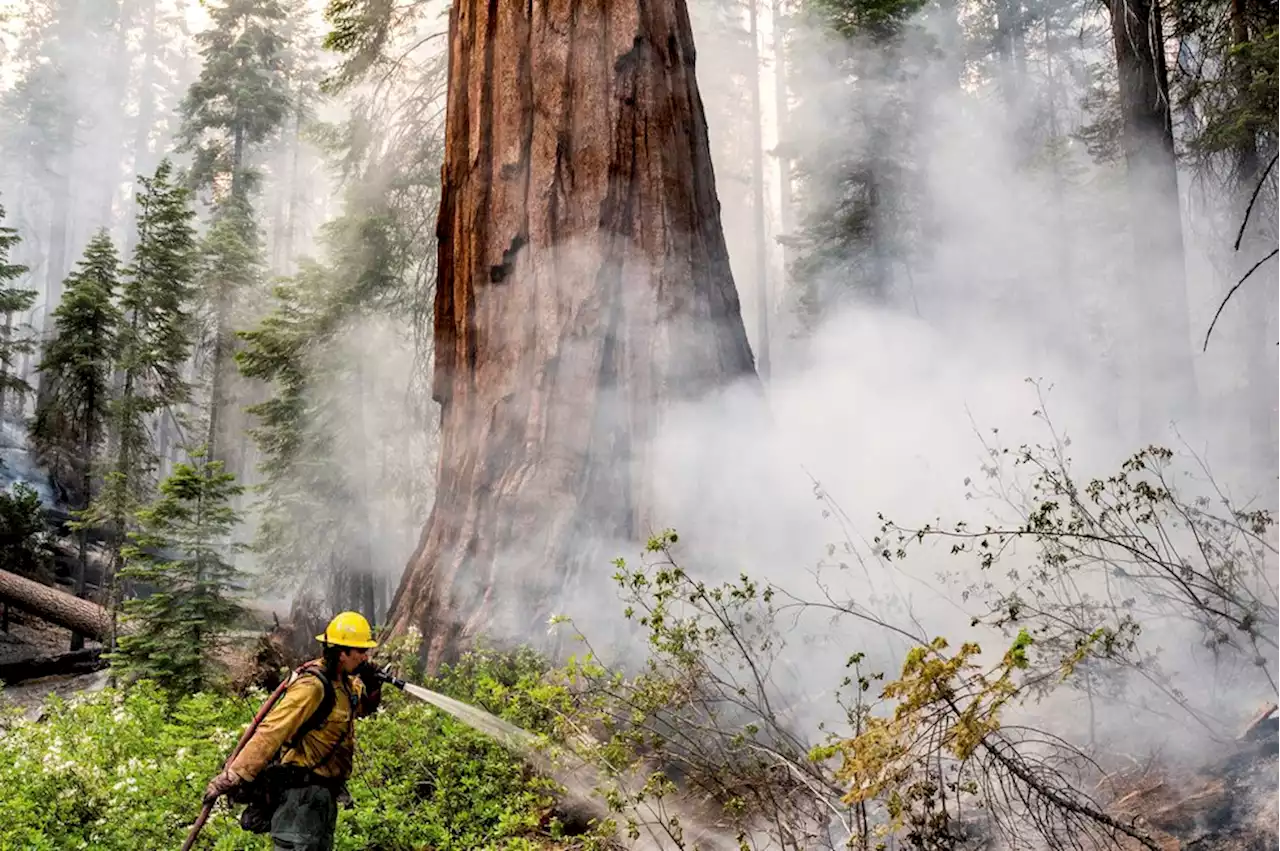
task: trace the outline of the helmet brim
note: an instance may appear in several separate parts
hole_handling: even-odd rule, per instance
[[[378,647],[377,641],[350,641],[336,642],[331,640],[324,634],[316,635],[316,640],[320,642],[331,646],[352,648],[355,649],[372,649]]]

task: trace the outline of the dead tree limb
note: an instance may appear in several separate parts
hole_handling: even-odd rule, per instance
[[[92,673],[107,666],[107,661],[101,658],[101,648],[84,648],[79,650],[37,656],[26,659],[0,664],[0,682],[10,685],[26,680],[45,676]]]
[[[1201,351],[1207,351],[1208,342],[1217,321],[1230,299],[1235,293],[1252,275],[1257,269],[1280,252],[1280,247],[1272,251],[1252,266],[1236,284],[1232,286],[1217,309],[1208,329],[1203,346]]]

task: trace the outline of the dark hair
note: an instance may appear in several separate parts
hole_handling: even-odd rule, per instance
[[[334,645],[326,643],[322,645],[323,649],[323,661],[326,672],[332,679],[337,677],[339,669],[339,657],[343,650],[348,649],[338,645]]]

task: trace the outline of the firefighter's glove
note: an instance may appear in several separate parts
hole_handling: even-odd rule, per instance
[[[220,797],[227,794],[239,784],[240,778],[229,770],[224,770],[213,778],[206,787],[204,798],[204,805],[212,805]]]
[[[371,662],[366,660],[355,669],[354,674],[359,677],[364,684],[366,689],[370,691],[376,690],[380,688],[382,683],[381,673],[378,667]]]
[[[351,810],[354,806],[354,802],[345,784],[344,784],[339,791],[336,797],[336,804],[341,808],[345,810]]]

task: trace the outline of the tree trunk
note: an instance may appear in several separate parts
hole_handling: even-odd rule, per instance
[[[133,182],[135,186],[138,175],[150,175],[154,167],[151,149],[151,134],[155,118],[155,95],[154,91],[156,71],[155,55],[158,49],[156,23],[158,0],[152,0],[147,4],[145,33],[142,46],[143,62],[139,79],[137,96],[139,105],[132,148]],[[127,229],[125,258],[131,258],[137,246],[139,236],[134,221]],[[136,196],[130,205],[131,216],[136,220]]]
[[[75,120],[70,109],[61,129],[62,156],[55,159],[55,168],[60,167],[62,172],[52,175],[49,252],[46,258],[45,301],[38,330],[41,340],[48,339],[53,323],[53,314],[60,302],[64,282],[69,270],[67,257],[69,252],[72,184],[73,151]],[[49,378],[43,373],[38,373],[37,386],[37,407],[41,407],[51,398],[52,390]]]
[[[106,609],[90,601],[81,599],[54,588],[0,569],[0,600],[25,610],[43,619],[100,641],[110,635],[111,619]]]
[[[451,6],[449,74],[435,313],[434,397],[442,406],[442,447],[435,504],[391,607],[392,634],[419,625],[431,669],[482,629],[500,638],[545,635],[546,617],[587,564],[603,564],[650,531],[646,444],[666,403],[699,395],[754,371],[722,232],[703,109],[694,76],[694,48],[684,0],[600,4],[566,0],[543,4],[460,0]]]
[[[786,150],[783,134],[789,125],[789,94],[787,70],[786,35],[787,22],[782,0],[772,0],[771,21],[773,28],[773,54],[775,66],[775,111],[779,150],[777,154],[779,177],[779,195],[780,209],[779,228],[784,237],[792,237],[795,226],[792,193],[791,156]],[[789,290],[790,256],[786,243],[782,242],[780,246],[782,274],[777,287],[781,293]]]
[[[1251,436],[1250,465],[1266,472],[1261,487],[1272,488],[1280,453],[1279,414],[1276,323],[1277,287],[1260,268],[1248,290],[1236,294],[1243,304],[1249,304],[1246,336],[1246,400]],[[1263,168],[1253,127],[1245,129],[1235,151],[1237,181],[1234,214],[1241,230],[1234,263],[1232,284],[1243,277],[1276,243],[1275,223],[1264,214],[1265,203],[1255,193],[1263,176]],[[1242,50],[1252,39],[1246,0],[1231,0],[1231,35],[1233,44]],[[1246,64],[1240,63],[1235,84],[1239,91],[1246,91],[1252,83]]]
[[[82,452],[83,476],[82,480],[83,494],[82,510],[86,510],[92,505],[92,488],[94,465],[95,434],[96,430],[92,421],[86,423],[82,444]],[[88,530],[83,527],[77,530],[78,548],[77,566],[75,573],[75,588],[77,597],[85,597],[88,565]],[[82,649],[84,645],[84,635],[73,629],[70,642],[70,650],[75,651]],[[96,400],[94,393],[91,389],[85,403],[90,421],[95,416]]]
[[[1140,366],[1136,379],[1140,411],[1140,441],[1160,439],[1170,419],[1195,412],[1197,398],[1191,353],[1181,216],[1160,4],[1158,0],[1111,0],[1112,29],[1117,62],[1123,119],[1122,143],[1127,166],[1134,273],[1134,362]]]
[[[751,83],[752,135],[752,179],[753,239],[755,251],[758,338],[756,342],[757,370],[762,381],[768,381],[770,366],[769,328],[771,311],[768,284],[768,261],[764,177],[763,122],[761,96],[761,71],[760,40],[758,22],[760,0],[749,0],[749,32],[752,44],[751,54],[753,63]]]

